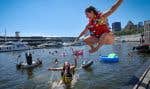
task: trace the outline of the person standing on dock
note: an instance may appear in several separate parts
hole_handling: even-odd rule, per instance
[[[123,1],[124,0],[117,0],[117,2],[107,11],[103,13],[98,11],[95,7],[91,6],[90,5],[87,9],[86,7],[85,12],[86,16],[89,20],[89,22],[85,28],[80,34],[79,37],[78,36],[74,43],[76,43],[80,38],[81,37],[89,31],[90,31],[90,36],[88,36],[88,37],[84,39],[84,41],[91,49],[88,51],[91,53],[93,53],[97,51],[102,45],[106,45],[108,44],[110,45],[114,43],[114,36],[112,32],[111,32],[109,27],[108,24],[108,19],[107,19],[120,5]],[[95,45],[96,43],[96,47]]]

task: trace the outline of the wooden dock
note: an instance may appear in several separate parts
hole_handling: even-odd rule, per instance
[[[140,76],[139,82],[135,85],[133,89],[150,89],[150,65],[145,71],[141,77]]]

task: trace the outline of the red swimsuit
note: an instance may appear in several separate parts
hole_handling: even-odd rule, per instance
[[[90,21],[89,20],[88,28],[90,31],[91,36],[96,36],[94,37],[100,38],[101,35],[105,33],[109,33],[110,32],[108,24],[105,22],[104,21],[101,16],[101,14],[100,12],[97,16]]]

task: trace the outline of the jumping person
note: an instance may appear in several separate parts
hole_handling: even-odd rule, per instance
[[[47,70],[56,71],[61,71],[61,75],[62,79],[60,82],[61,83],[63,83],[68,86],[69,85],[70,86],[73,79],[73,75],[75,71],[75,69],[77,66],[77,60],[75,57],[74,62],[75,62],[72,66],[69,62],[65,62],[63,66],[64,67],[58,68],[50,68]]]
[[[108,44],[110,45],[114,43],[114,36],[112,32],[111,32],[109,27],[108,24],[107,18],[119,7],[123,0],[117,0],[117,2],[107,11],[103,13],[98,11],[95,7],[91,6],[85,9],[85,12],[86,16],[89,20],[89,22],[85,28],[80,34],[75,41],[76,42],[78,41],[80,37],[81,37],[89,31],[90,31],[90,36],[88,36],[88,37],[84,39],[84,41],[91,49],[88,51],[91,53],[93,53],[97,51],[102,45],[106,45]]]

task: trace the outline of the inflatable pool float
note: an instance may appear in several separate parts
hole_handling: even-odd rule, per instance
[[[22,62],[16,65],[17,68],[20,69],[24,69],[33,68],[38,66],[42,64],[42,61],[40,60],[35,60],[37,61],[33,61],[31,66],[30,64],[29,66],[26,62]]]
[[[90,67],[93,63],[93,61],[88,61],[86,64],[85,60],[82,64],[82,68],[86,69],[86,68]]]
[[[77,51],[73,51],[73,55],[78,56],[82,56],[83,54],[83,50],[75,50]]]
[[[105,62],[112,63],[119,62],[119,58],[115,53],[111,53],[113,54],[109,54],[108,56],[100,56],[100,61]]]

